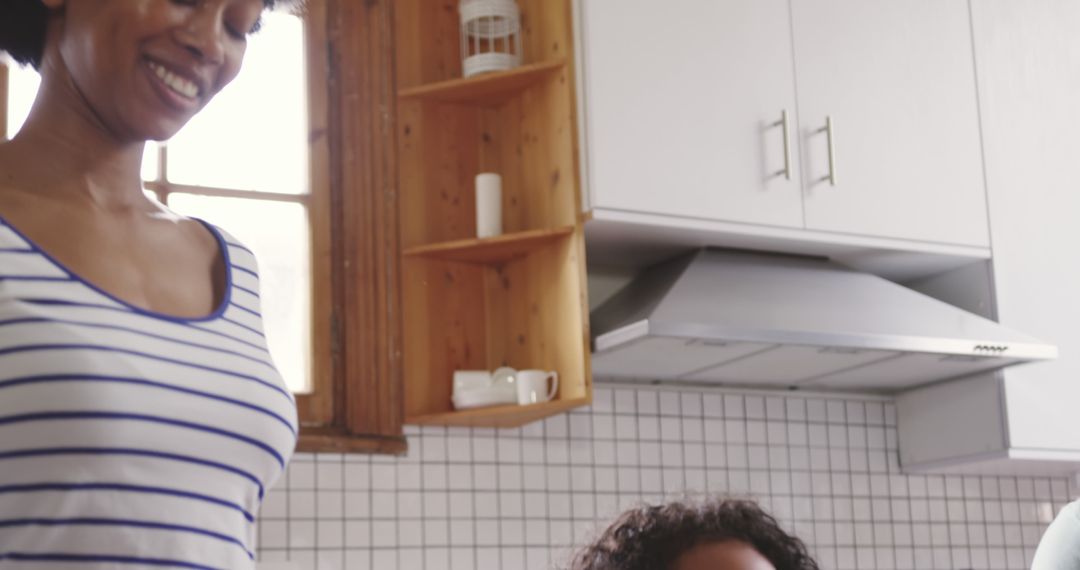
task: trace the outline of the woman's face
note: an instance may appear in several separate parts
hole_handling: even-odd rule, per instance
[[[42,73],[67,73],[75,92],[114,136],[130,141],[165,140],[175,134],[222,89],[235,78],[240,69],[246,47],[246,36],[256,26],[264,7],[263,0],[44,0],[56,15],[50,27]]]

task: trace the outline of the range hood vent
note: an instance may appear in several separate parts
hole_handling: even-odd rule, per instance
[[[1057,358],[1056,347],[887,280],[822,259],[704,249],[650,268],[592,313],[594,374],[603,377],[710,382],[738,385],[892,391],[1036,360]]]

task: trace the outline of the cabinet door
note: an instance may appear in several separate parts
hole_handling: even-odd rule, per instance
[[[1072,0],[981,0],[973,3],[974,30],[987,164],[987,183],[994,251],[994,272],[997,315],[1001,323],[1058,345],[1060,355],[1056,361],[1016,367],[1005,371],[1005,388],[1010,444],[1015,448],[1080,451],[1080,255],[1076,246],[1080,243],[1080,179],[1075,166],[1080,154],[1080,39],[1080,4]]]
[[[967,0],[819,0],[792,2],[796,68],[804,154],[805,214],[808,229],[952,244],[987,246],[989,242],[968,4]],[[827,117],[832,121],[831,171]],[[827,179],[832,171],[835,185]]]
[[[668,3],[651,0],[583,0],[581,4],[586,138],[590,192],[593,207],[793,227],[803,226],[796,150],[796,119],[788,0],[683,0]],[[786,111],[791,132],[790,180],[779,172],[785,169],[782,114]]]

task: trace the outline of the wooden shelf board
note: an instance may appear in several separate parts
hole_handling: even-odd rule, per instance
[[[495,427],[508,428],[519,427],[535,421],[590,404],[592,398],[578,398],[580,399],[562,400],[524,406],[516,405],[508,405],[457,411],[406,418],[406,424],[415,425],[425,425],[471,427]]]
[[[502,235],[497,237],[460,240],[407,248],[403,253],[406,257],[425,257],[451,261],[480,264],[505,262],[528,254],[575,232],[575,226],[565,226],[559,228],[528,231]]]
[[[565,59],[561,58],[553,61],[527,65],[503,72],[494,72],[467,78],[456,79],[400,90],[398,94],[399,99],[419,99],[455,103],[492,105],[500,103],[544,79],[548,74],[565,66]]]

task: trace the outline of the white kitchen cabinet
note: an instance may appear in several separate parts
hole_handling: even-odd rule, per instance
[[[908,468],[923,469],[1043,473],[1080,471],[1080,255],[1080,175],[1074,167],[1080,155],[1080,55],[1080,4],[1072,0],[981,0],[972,3],[974,36],[987,171],[988,200],[994,253],[991,271],[997,318],[1002,323],[1058,345],[1060,355],[1056,361],[1014,367],[999,375],[927,388],[899,398],[901,460]]]
[[[832,255],[837,245],[860,249],[854,257],[869,258],[871,250],[898,252],[934,250],[947,263],[988,257],[988,233],[967,0],[818,0],[803,3],[778,0],[681,0],[661,5],[647,0],[578,0],[585,187],[594,220],[588,239],[605,251],[637,253],[649,245],[633,238],[650,232],[686,246],[715,245]],[[825,118],[833,120],[835,185],[822,181],[830,171]],[[786,162],[781,116],[787,113],[790,152]],[[925,264],[927,274],[943,263],[931,254]]]
[[[808,229],[944,243],[984,246],[989,244],[968,4],[967,0],[818,0],[792,2],[795,58],[801,127],[806,225]],[[833,144],[831,158],[825,119],[831,119]]]
[[[797,125],[788,0],[681,0],[670,5],[649,0],[585,0],[580,3],[586,108],[588,162],[594,207],[799,228],[803,224],[797,160],[794,148]],[[782,117],[786,114],[792,151],[786,168]]]

